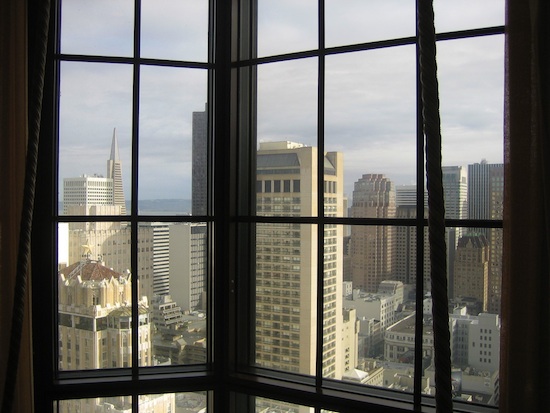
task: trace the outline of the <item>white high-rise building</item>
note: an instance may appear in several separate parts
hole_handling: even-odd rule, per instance
[[[343,323],[342,290],[342,250],[343,226],[325,225],[324,234],[318,234],[317,225],[283,222],[256,225],[256,363],[262,366],[275,369],[314,375],[316,370],[316,312],[319,299],[324,302],[323,327],[323,376],[341,380],[343,367],[342,341]],[[318,158],[317,148],[291,142],[278,142],[261,143],[257,156],[257,214],[264,216],[317,216]],[[343,158],[341,153],[327,152],[324,157],[325,216],[343,216]],[[323,236],[325,246],[323,278],[326,287],[324,297],[317,297],[317,236]]]
[[[69,214],[70,207],[84,207],[86,212],[89,206],[96,205],[114,205],[113,196],[113,182],[112,178],[106,178],[100,175],[81,175],[80,177],[64,178],[63,183],[63,214]]]
[[[206,310],[206,290],[207,286],[206,282],[207,264],[207,225],[203,223],[177,223],[170,226],[170,254],[169,258],[170,264],[170,294],[181,307],[185,311],[202,310]]]

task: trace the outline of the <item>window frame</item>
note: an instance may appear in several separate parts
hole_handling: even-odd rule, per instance
[[[210,20],[211,34],[208,69],[211,152],[211,167],[209,171],[208,217],[191,218],[191,222],[206,221],[212,223],[211,238],[209,305],[211,340],[209,362],[202,366],[181,366],[142,368],[138,367],[138,352],[133,351],[133,368],[110,370],[57,372],[57,339],[56,270],[57,222],[91,221],[90,217],[59,217],[57,209],[57,176],[58,126],[56,110],[59,105],[59,59],[116,62],[116,58],[59,55],[58,30],[61,10],[53,0],[43,113],[42,117],[37,198],[41,200],[40,208],[35,209],[33,237],[33,268],[43,276],[33,278],[33,298],[35,388],[37,411],[53,411],[53,400],[94,397],[102,395],[131,395],[135,405],[141,394],[189,391],[209,391],[209,401],[217,412],[229,405],[234,412],[253,408],[253,397],[260,396],[313,406],[318,411],[329,409],[351,411],[395,412],[428,409],[434,405],[433,398],[422,396],[419,390],[412,395],[347,383],[338,383],[321,377],[321,360],[318,355],[316,378],[252,367],[251,320],[254,313],[253,265],[254,261],[254,228],[255,223],[288,222],[318,225],[321,234],[325,225],[372,225],[409,226],[417,228],[417,274],[423,271],[423,236],[426,225],[423,202],[417,201],[417,219],[334,218],[324,216],[283,219],[258,216],[255,211],[256,97],[256,68],[261,64],[316,56],[319,62],[318,127],[318,165],[324,155],[324,83],[324,58],[329,55],[404,45],[417,45],[416,37],[328,48],[324,47],[324,0],[319,0],[318,30],[320,47],[315,50],[259,58],[255,56],[257,24],[256,0],[210,0]],[[419,82],[417,75],[417,200],[424,197],[424,151]],[[137,269],[137,224],[151,219],[137,216],[137,181],[132,182],[132,215],[121,217],[93,217],[97,221],[130,221],[132,226],[132,266]],[[503,34],[504,26],[438,34],[438,41]],[[502,220],[446,220],[446,226],[502,228]],[[138,95],[139,67],[146,60],[155,65],[153,59],[128,58],[120,62],[134,65],[134,96]],[[454,407],[458,411],[494,412],[495,408],[457,402]],[[322,281],[323,239],[318,237],[318,279]],[[422,334],[416,334],[416,370],[421,364]],[[133,139],[132,175],[137,176],[137,140]],[[139,107],[134,106],[133,136],[138,135]],[[318,320],[318,350],[322,343],[322,315]],[[318,192],[323,193],[323,170],[319,167]],[[420,389],[421,375],[415,374],[415,388]],[[323,196],[319,196],[318,211],[324,211]],[[137,328],[133,328],[133,345],[137,347]],[[135,0],[137,22],[140,14],[139,0]],[[323,314],[323,302],[317,302],[317,313]],[[417,312],[423,306],[417,292]],[[139,49],[139,36],[136,29],[135,47]],[[423,277],[417,277],[417,286],[422,286]],[[132,320],[137,325],[137,306]],[[174,221],[174,216],[156,218]],[[133,297],[137,299],[137,287],[133,288]],[[185,62],[186,67],[193,67],[193,63]]]

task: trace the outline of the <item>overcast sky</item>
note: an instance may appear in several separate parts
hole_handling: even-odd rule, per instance
[[[415,47],[411,45],[389,49],[330,56],[326,57],[325,150],[344,152],[346,194],[351,195],[354,182],[366,173],[384,173],[398,184],[414,183],[416,135]],[[439,72],[444,165],[465,165],[485,159],[491,163],[502,163],[504,36],[490,36],[482,38],[439,42],[437,51]],[[60,178],[96,173],[105,175],[113,131],[117,130],[122,163],[126,198],[130,198],[133,69],[130,65],[66,62],[61,65]],[[203,111],[207,96],[207,75],[205,70],[155,67],[143,67],[141,71],[139,174],[140,199],[190,198],[192,111]],[[291,140],[317,146],[317,58],[261,65],[258,71],[258,140]],[[133,46],[133,0],[67,0],[62,2],[62,53],[132,56]],[[142,57],[204,61],[207,57],[207,0],[144,0],[142,14]],[[326,0],[326,45],[333,46],[414,35],[414,0]],[[317,48],[317,0],[259,0],[259,56]],[[441,32],[504,24],[504,0],[435,0],[436,30]]]

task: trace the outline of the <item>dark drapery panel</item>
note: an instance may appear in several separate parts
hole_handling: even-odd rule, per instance
[[[25,1],[11,0],[2,0],[0,4],[0,174],[0,329],[0,394],[0,400],[4,399],[3,391],[7,373],[6,369],[10,336],[14,288],[24,183],[27,134],[27,8]],[[13,412],[33,412],[32,384],[32,359],[29,288],[27,289],[25,313],[13,404]]]
[[[507,0],[505,117],[505,182],[504,243],[500,393],[501,412],[507,413],[548,411],[550,390],[550,183],[549,89],[550,85],[549,58],[550,33],[548,29],[550,18],[548,0]]]

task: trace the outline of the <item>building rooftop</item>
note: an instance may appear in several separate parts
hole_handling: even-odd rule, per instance
[[[66,279],[71,279],[69,278],[79,277],[84,281],[100,281],[114,278],[118,279],[122,277],[125,278],[128,274],[124,274],[117,272],[112,269],[105,266],[100,262],[87,259],[87,260],[78,262],[62,269],[59,273]]]

